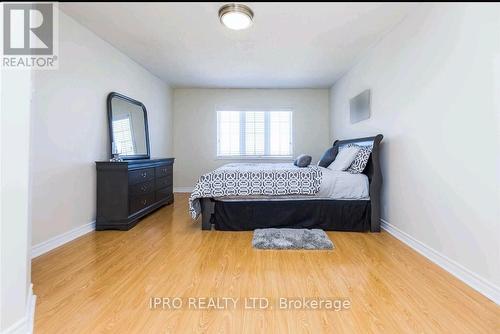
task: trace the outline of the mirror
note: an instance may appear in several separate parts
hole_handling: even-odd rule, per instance
[[[149,159],[150,155],[149,140],[147,118],[147,114],[145,106],[140,102],[118,93],[113,92],[108,95],[107,103],[111,150],[112,157],[117,155],[123,159]]]

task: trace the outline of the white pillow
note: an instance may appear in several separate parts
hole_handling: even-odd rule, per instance
[[[348,169],[351,165],[356,157],[361,148],[362,147],[356,146],[351,146],[343,149],[339,151],[335,159],[327,168],[334,171],[344,171]]]

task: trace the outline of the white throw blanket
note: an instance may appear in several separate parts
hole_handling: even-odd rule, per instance
[[[291,163],[262,163],[258,164],[244,163],[231,163],[223,166],[211,172],[201,176],[192,193],[189,200],[189,209],[193,219],[197,219],[201,211],[200,199],[205,198],[231,196],[268,195],[268,196],[281,195],[315,195],[320,189],[322,174],[321,169],[317,166],[311,166],[303,168],[296,167]]]

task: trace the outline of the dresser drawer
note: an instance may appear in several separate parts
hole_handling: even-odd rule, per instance
[[[152,180],[147,182],[131,185],[129,187],[129,191],[131,195],[137,195],[149,193],[155,190],[155,182]]]
[[[157,201],[173,197],[173,188],[172,186],[168,186],[170,187],[163,188],[156,191],[156,199]]]
[[[163,177],[161,178],[157,178],[156,181],[156,188],[157,190],[163,188],[171,186],[173,182],[171,177]]]
[[[149,168],[147,169],[142,169],[130,171],[128,177],[129,181],[129,185],[140,183],[154,179],[155,173],[154,169],[153,168]]]
[[[164,166],[156,167],[156,177],[158,178],[162,177],[171,176],[172,174],[173,169],[171,165],[167,166]]]
[[[150,193],[144,195],[132,196],[130,199],[130,205],[129,210],[130,214],[134,213],[155,203],[155,193]]]

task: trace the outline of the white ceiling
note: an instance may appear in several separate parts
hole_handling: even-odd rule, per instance
[[[415,3],[247,3],[255,13],[254,24],[250,29],[242,31],[232,31],[221,25],[218,19],[218,9],[224,2],[205,3],[60,3],[61,9],[120,50],[174,87],[279,88],[329,87],[374,44],[396,25],[415,7]]]

